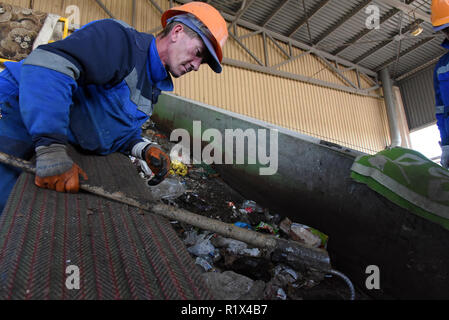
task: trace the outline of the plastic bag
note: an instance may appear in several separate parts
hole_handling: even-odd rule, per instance
[[[185,193],[186,189],[184,184],[183,184],[177,179],[173,177],[168,177],[159,184],[155,186],[149,186],[151,192],[153,196],[159,199],[163,199],[172,200],[177,198]]]

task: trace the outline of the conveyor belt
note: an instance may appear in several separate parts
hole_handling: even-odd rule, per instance
[[[32,175],[23,173],[17,182],[0,219],[0,299],[190,299],[212,299],[211,295],[201,278],[200,273],[186,249],[167,219],[151,214],[141,212],[137,209],[86,193],[64,194],[38,188],[34,184]],[[89,185],[101,185],[111,191],[120,191],[140,199],[149,199],[148,189],[127,157],[120,154],[114,154],[104,157],[88,156],[72,155],[89,176]],[[67,266],[76,266],[79,271],[79,289],[68,289],[76,283],[75,273]],[[67,288],[65,280],[72,280]]]

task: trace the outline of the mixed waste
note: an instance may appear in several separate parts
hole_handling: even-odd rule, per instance
[[[252,247],[241,241],[233,239],[177,221],[170,221],[194,259],[197,266],[203,274],[204,280],[216,298],[227,300],[283,300],[292,299],[296,300],[309,299],[347,299],[350,294],[348,287],[340,278],[330,274],[324,275],[313,270],[295,270],[284,264],[274,263],[264,249]],[[313,228],[290,220],[261,206],[253,200],[245,199],[222,180],[212,166],[204,164],[183,164],[181,159],[173,159],[168,177],[157,186],[150,186],[152,194],[157,196],[164,202],[177,207],[250,230],[300,242],[316,248],[327,248],[328,236]],[[173,145],[164,134],[157,130],[155,124],[150,120],[144,128],[144,135],[149,141],[157,142],[168,154]],[[142,179],[150,180],[152,173],[143,161],[130,157],[137,167]]]

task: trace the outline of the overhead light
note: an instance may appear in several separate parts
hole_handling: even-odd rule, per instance
[[[419,24],[410,31],[411,35],[415,36],[415,37],[420,35],[423,31],[423,26],[422,28]]]
[[[416,19],[415,12],[413,12],[413,14],[414,20],[413,25],[410,32],[411,35],[417,37],[415,36],[419,36],[423,31],[423,29]]]

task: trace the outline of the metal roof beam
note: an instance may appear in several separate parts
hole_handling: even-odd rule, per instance
[[[154,0],[148,0],[157,10],[161,15],[164,11]]]
[[[400,54],[399,58],[403,57],[409,54],[422,46],[436,38],[436,34],[435,36],[430,36],[425,38],[416,44],[402,52]],[[397,58],[398,57],[393,57],[381,65],[377,67],[376,66],[376,71],[379,71],[387,67],[396,62]]]
[[[327,29],[316,38],[318,39],[314,41],[314,45],[316,46],[317,45],[324,40],[331,34],[334,32],[346,22],[366,7],[372,0],[365,0],[359,4],[348,13],[342,18],[334,24]]]
[[[357,89],[361,89],[356,85],[349,79],[338,69],[333,65],[326,59],[319,55],[317,55],[318,60],[325,64],[326,66],[336,74],[341,77],[344,81],[354,88]]]
[[[398,0],[376,0],[381,3],[392,6],[393,7],[404,12],[405,13],[410,16],[413,16],[426,22],[431,23],[431,20],[430,15],[421,10],[414,6],[410,5],[410,3],[414,1],[408,1],[404,3]]]
[[[104,11],[108,14],[110,18],[115,19],[116,19],[114,15],[110,12],[102,2],[101,0],[95,0],[96,2],[103,10]]]
[[[273,13],[263,22],[262,27],[265,27],[274,17],[275,16],[282,10],[289,1],[290,0],[283,0],[283,1]]]
[[[337,55],[341,53],[343,51],[349,48],[359,40],[375,30],[376,29],[369,29],[365,28],[365,29],[355,36],[348,41],[349,45],[342,46],[333,51],[332,54]],[[401,10],[395,7],[393,9],[388,11],[385,15],[381,17],[379,21],[380,25],[392,18],[398,13],[402,11]],[[404,4],[408,6],[409,6],[416,0],[406,0]]]
[[[264,65],[260,59],[247,47],[231,32],[229,32],[229,36],[235,40],[251,57],[255,60],[256,60],[259,65]],[[266,51],[265,49],[264,51]]]
[[[440,58],[446,54],[446,52],[442,54],[441,54],[429,61],[425,63],[420,65],[414,69],[410,71],[407,71],[395,78],[394,81],[402,81],[402,80],[407,78],[410,77],[416,73],[429,67],[437,63],[440,59]]]
[[[372,29],[364,28],[363,30],[348,41],[346,45],[340,47],[333,51],[332,54],[337,55],[339,54],[350,47],[362,38],[364,37],[375,30],[376,29]],[[381,17],[379,21],[380,25],[387,21],[396,15],[396,14],[401,11],[395,8],[389,11],[383,16]]]
[[[304,15],[305,13],[305,17],[298,23],[299,24],[292,29],[294,30],[290,32],[289,37],[291,37],[310,19],[321,9],[328,3],[332,0],[323,0],[320,2],[312,8],[311,12],[307,14],[305,11]]]
[[[371,92],[379,87],[375,87],[367,89],[359,89],[339,84],[329,82],[317,79],[312,77],[296,74],[274,69],[270,67],[262,66],[228,58],[223,58],[223,64],[251,70],[263,73],[281,77],[289,79],[313,84],[329,88],[357,94],[361,95],[374,97],[379,99],[379,95]]]
[[[247,0],[243,0],[242,6],[233,21],[229,26],[227,31],[231,30],[244,14],[255,1],[256,0],[249,0],[247,4],[246,1]]]
[[[365,53],[354,60],[354,63],[358,64],[359,63],[371,56],[378,51],[395,41],[394,37],[393,39],[383,41],[378,45]],[[412,23],[402,29],[400,33],[401,34],[403,35],[413,29],[416,25]],[[420,22],[421,24],[422,20],[417,20],[419,24]]]
[[[311,53],[310,51],[306,51],[304,52],[303,52],[282,62],[275,65],[271,66],[271,68],[275,69],[286,64],[298,59],[303,56],[307,55]]]
[[[256,25],[246,21],[240,20],[238,24],[253,31],[260,30],[270,35],[274,39],[281,41],[285,43],[290,43],[296,47],[304,51],[309,51],[314,54],[320,54],[330,60],[334,60],[340,64],[349,67],[354,67],[360,71],[368,75],[376,77],[377,73],[373,71],[355,64],[347,60],[335,56],[326,52],[319,50],[301,42],[295,40]],[[229,21],[232,21],[233,16],[223,12],[222,14],[225,19]]]
[[[308,51],[313,54],[317,55],[319,54],[329,60],[337,62],[337,63],[346,67],[353,67],[360,72],[373,77],[377,77],[377,73],[372,70],[363,67],[355,64],[347,60],[318,49],[301,42],[288,37],[278,33],[272,31],[247,21],[243,20],[239,20],[237,24],[252,31],[259,31],[264,32],[268,35],[277,40],[288,44],[300,49],[303,51]],[[234,21],[235,16],[221,11],[222,16],[228,21]],[[191,2],[186,0],[177,0],[177,2],[182,3],[186,3]]]
[[[264,33],[278,48],[281,52],[285,54],[288,58],[292,58],[291,57],[290,53],[286,52],[284,48],[282,48],[282,47],[278,42],[273,39],[271,35]]]

